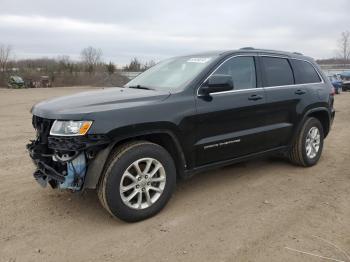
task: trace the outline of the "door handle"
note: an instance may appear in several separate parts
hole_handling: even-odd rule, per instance
[[[259,95],[253,94],[255,95],[251,95],[249,98],[248,96],[248,100],[255,101],[263,99],[263,97]]]
[[[300,95],[302,95],[306,93],[305,91],[298,89],[300,90],[295,91],[295,94]]]

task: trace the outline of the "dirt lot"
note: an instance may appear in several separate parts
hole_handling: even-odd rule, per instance
[[[180,182],[174,196],[164,210],[154,218],[135,224],[128,224],[111,218],[100,206],[94,190],[81,194],[73,194],[40,188],[32,177],[33,166],[25,150],[25,144],[34,137],[29,110],[34,103],[47,98],[82,91],[83,88],[58,88],[56,89],[12,90],[0,89],[0,261],[142,261],[322,261],[321,258],[299,253],[293,249],[343,261],[350,260],[339,248],[350,253],[350,92],[336,96],[337,115],[332,132],[326,140],[323,155],[318,165],[307,169],[295,167],[283,161],[269,159],[249,162],[197,175],[189,181]]]

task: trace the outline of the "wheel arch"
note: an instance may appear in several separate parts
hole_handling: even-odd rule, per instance
[[[294,134],[293,141],[297,136],[301,129],[307,118],[312,117],[314,117],[319,120],[323,128],[324,133],[324,137],[325,139],[330,130],[331,121],[331,117],[328,109],[324,107],[318,107],[309,110],[305,112],[301,120],[295,133]]]
[[[131,133],[116,137],[111,142],[108,147],[98,152],[98,153],[89,166],[85,179],[84,188],[88,188],[95,189],[105,168],[108,159],[111,154],[115,149],[124,144],[129,142],[138,140],[143,141],[148,141],[159,145],[165,148],[173,158],[175,163],[177,175],[182,178],[185,177],[185,170],[187,166],[187,161],[182,147],[176,134],[172,131],[168,129],[157,129],[153,130],[148,130]]]
[[[313,117],[317,119],[321,122],[323,128],[324,134],[324,138],[326,138],[329,133],[330,129],[331,121],[331,117],[329,111],[325,108],[319,108],[321,109],[310,110],[306,116],[307,117]]]

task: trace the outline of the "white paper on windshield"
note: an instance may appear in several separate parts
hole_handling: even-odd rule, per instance
[[[212,59],[209,57],[210,58],[206,57],[197,57],[195,58],[191,58],[186,62],[193,63],[206,63]]]

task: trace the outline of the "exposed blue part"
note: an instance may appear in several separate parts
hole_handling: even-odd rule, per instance
[[[86,172],[86,160],[84,152],[83,152],[73,160],[67,163],[67,176],[65,177],[65,181],[59,185],[60,190],[61,189],[70,189],[75,191],[80,190],[84,180]]]

